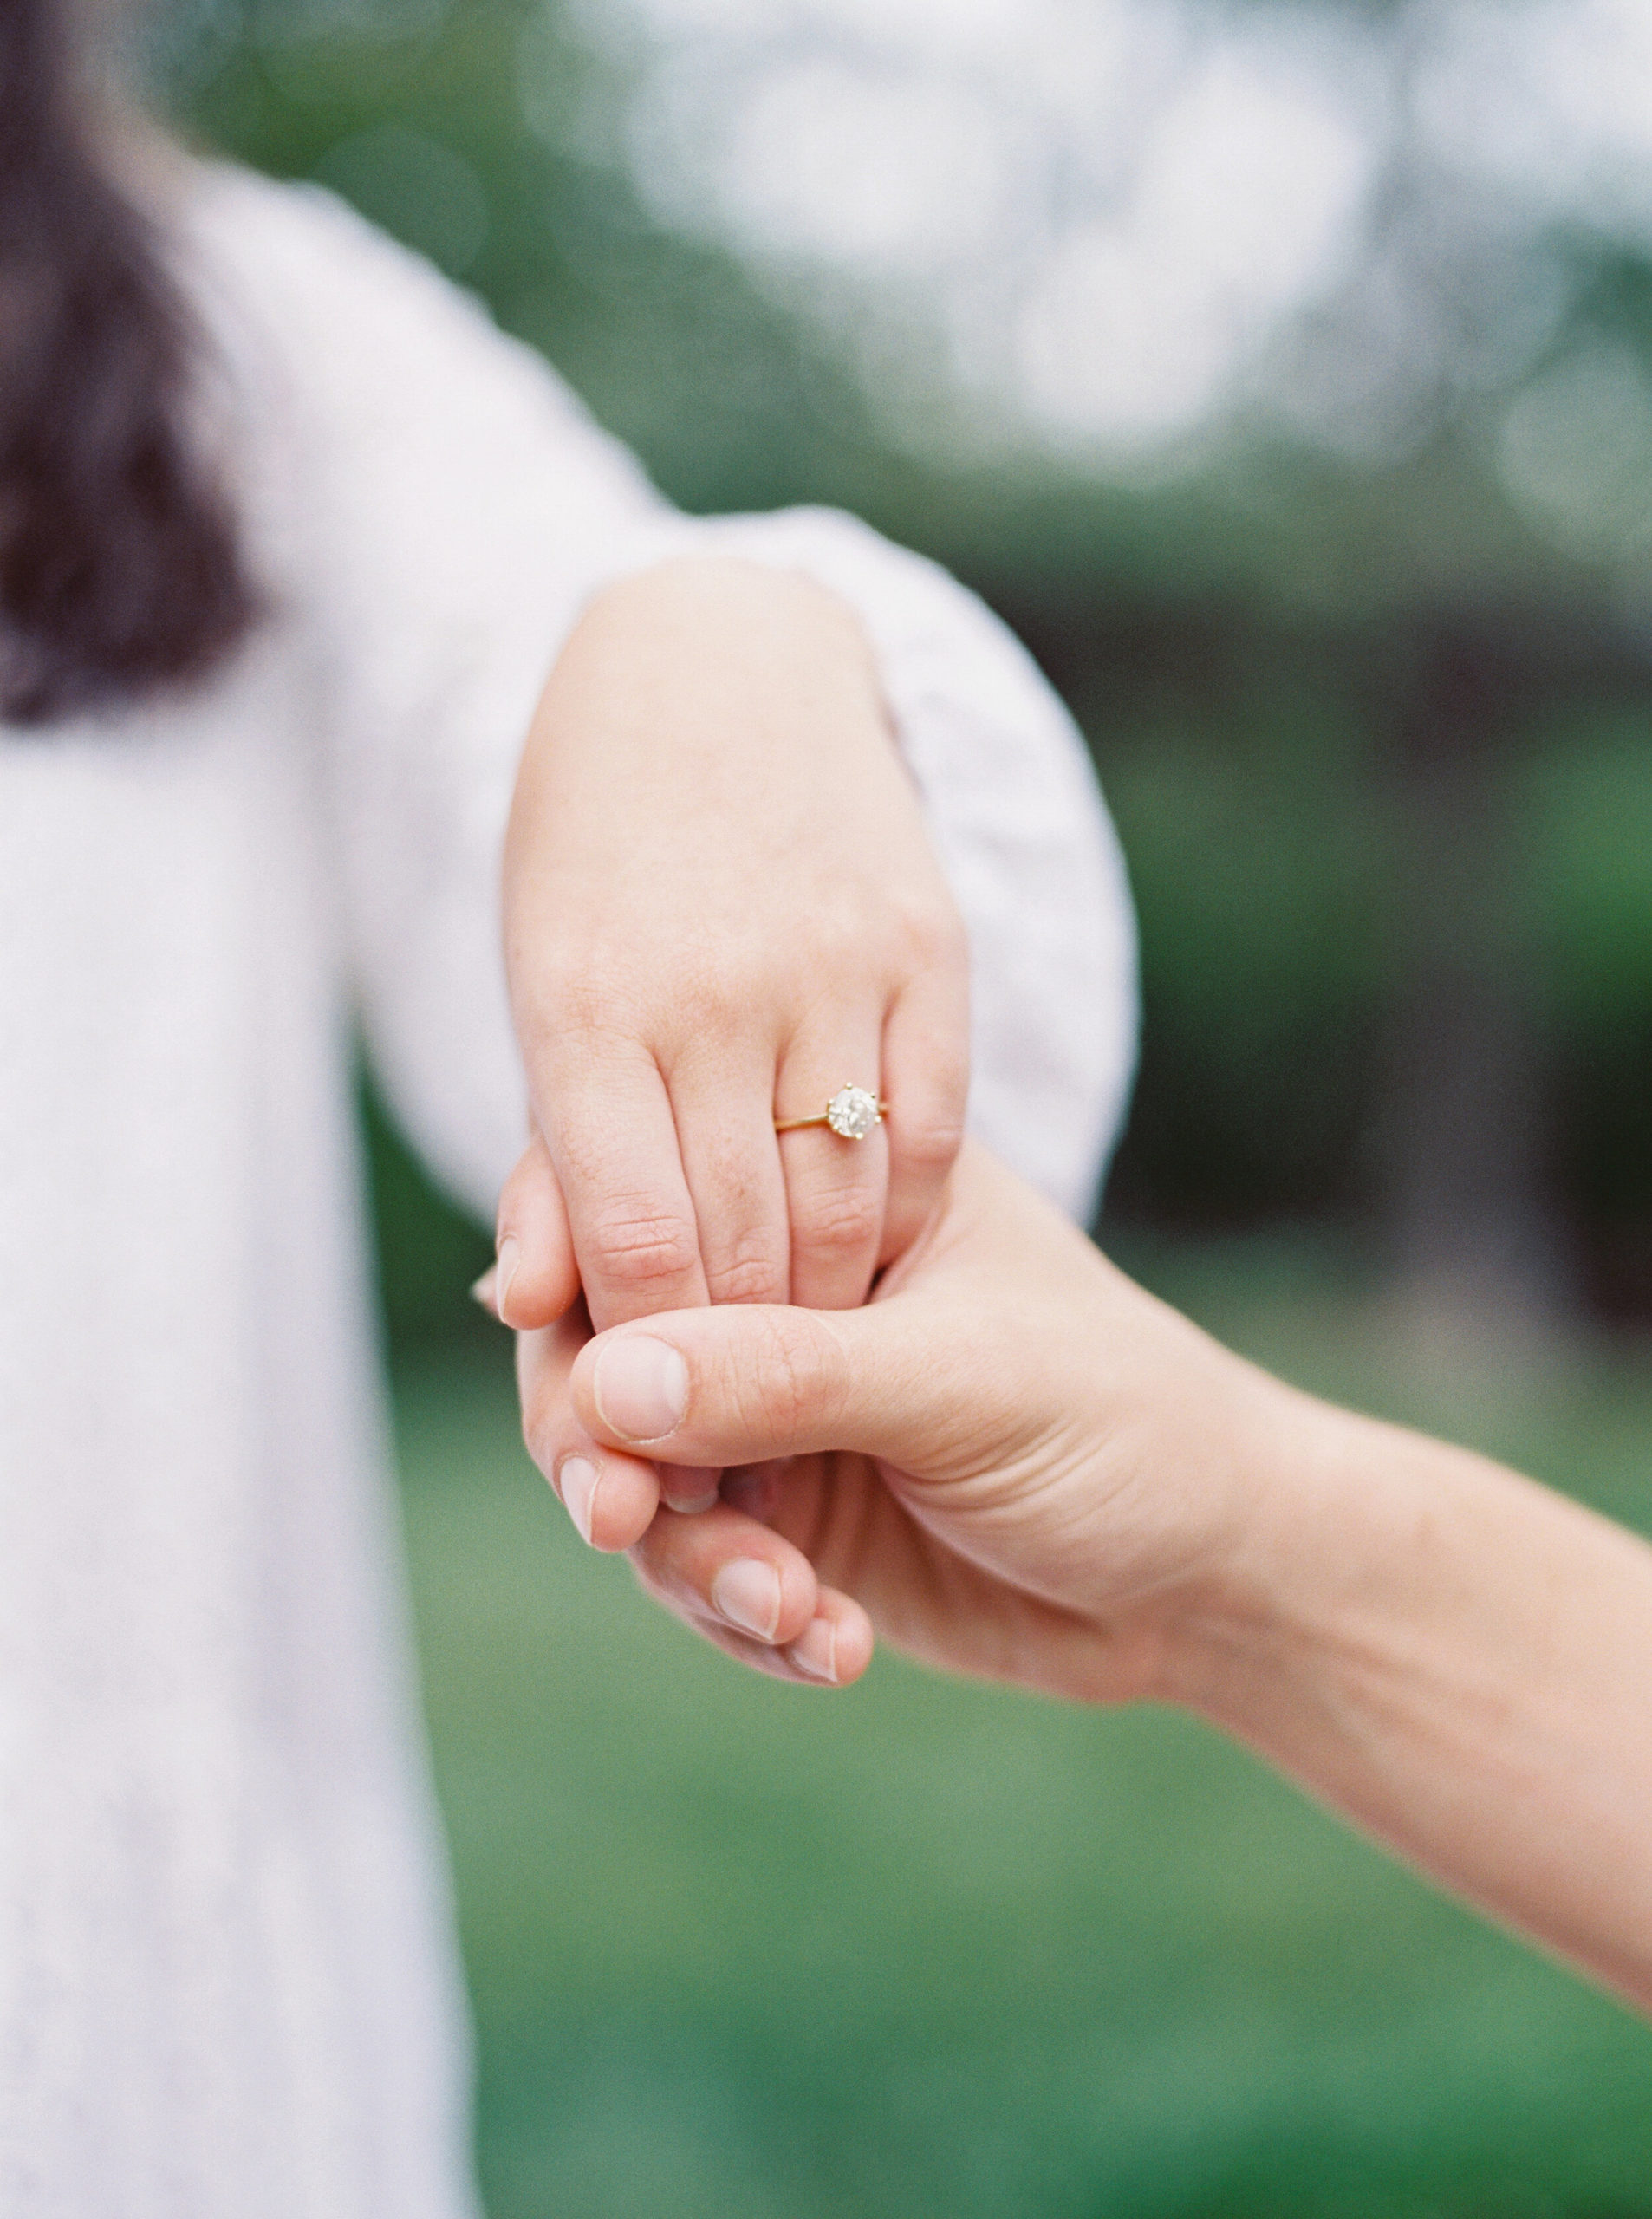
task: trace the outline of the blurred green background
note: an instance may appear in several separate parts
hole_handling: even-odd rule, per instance
[[[1239,1345],[1313,1387],[1471,1440],[1652,1530],[1652,599],[1586,535],[1546,532],[1499,478],[1493,419],[1591,333],[1645,355],[1652,332],[1652,255],[1576,225],[1544,249],[1565,268],[1564,313],[1506,390],[1441,403],[1411,438],[1343,452],[1274,429],[1221,437],[1175,472],[1104,470],[1012,444],[946,452],[906,438],[848,349],[733,244],[663,218],[605,128],[624,72],[592,9],[501,0],[383,9],[211,4],[164,13],[156,67],[185,128],[276,175],[319,179],[439,263],[559,365],[682,504],[705,509],[828,499],[945,559],[1016,625],[1080,716],[1125,843],[1141,920],[1146,1025],[1140,1085],[1102,1231],[1120,1259]],[[507,1358],[462,1298],[488,1243],[437,1197],[366,1096],[426,1691],[479,2028],[479,2159],[492,2219],[769,2215],[1344,2215],[1615,2219],[1652,2215],[1652,2034],[1388,1865],[1240,1755],[1174,1718],[1097,1717],[936,1682],[883,1659],[863,1689],[829,1702],[743,1680],[641,1605],[619,1567],[582,1556],[517,1445]]]

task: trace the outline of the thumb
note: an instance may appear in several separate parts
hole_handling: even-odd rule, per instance
[[[601,1334],[580,1353],[569,1383],[577,1415],[597,1439],[677,1462],[725,1467],[829,1450],[855,1451],[905,1465],[937,1431],[938,1421],[958,1413],[959,1382],[952,1366],[937,1359],[934,1335],[922,1333],[921,1303],[898,1297],[857,1311],[815,1311],[790,1306],[734,1305],[660,1315]]]

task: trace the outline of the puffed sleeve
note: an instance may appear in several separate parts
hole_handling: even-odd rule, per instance
[[[498,860],[517,758],[546,672],[582,607],[605,582],[699,546],[810,574],[854,606],[871,637],[894,724],[972,940],[973,1016],[972,1125],[997,1152],[1076,1215],[1088,1212],[1126,1100],[1135,1036],[1135,938],[1122,862],[1080,740],[1053,693],[1005,628],[943,572],[841,514],[813,510],[704,521],[679,516],[535,353],[504,337],[471,299],[321,192],[244,180],[237,236],[258,231],[257,272],[282,336],[287,383],[307,426],[302,498],[286,526],[323,678],[326,777],[336,824],[346,946],[370,1054],[400,1117],[439,1177],[485,1213],[522,1142],[525,1093],[508,1019],[498,933]]]

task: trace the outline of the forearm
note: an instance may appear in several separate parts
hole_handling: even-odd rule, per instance
[[[1224,1607],[1199,1626],[1180,1656],[1185,1699],[1435,1879],[1578,1965],[1643,2008],[1652,2008],[1652,1548],[1559,1496],[1465,1453],[1280,1392],[1278,1472],[1270,1475],[1261,1536]]]

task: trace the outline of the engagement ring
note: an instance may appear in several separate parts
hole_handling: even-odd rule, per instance
[[[775,1120],[775,1129],[777,1134],[824,1124],[841,1137],[857,1141],[868,1136],[877,1123],[881,1122],[890,1106],[863,1088],[846,1083],[827,1103],[823,1111],[813,1116],[784,1121]]]

